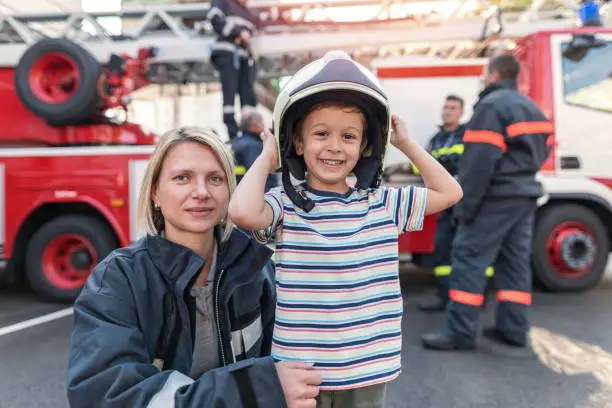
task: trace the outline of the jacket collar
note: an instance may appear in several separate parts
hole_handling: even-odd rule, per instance
[[[495,82],[484,89],[479,93],[479,98],[481,99],[493,92],[502,89],[508,89],[517,90],[518,86],[516,80],[502,80]]]
[[[205,259],[190,249],[179,244],[173,242],[160,235],[146,235],[145,240],[145,246],[153,262],[164,276],[171,281],[175,281],[187,270],[197,265],[201,267],[204,263]],[[262,264],[271,257],[273,251],[266,246],[257,243],[243,232],[237,229],[233,230],[230,236],[226,241],[222,241],[223,228],[215,227],[215,236],[219,244],[217,261],[218,268],[225,269],[231,268],[240,262],[240,257],[246,252],[250,252],[258,259],[262,260]]]

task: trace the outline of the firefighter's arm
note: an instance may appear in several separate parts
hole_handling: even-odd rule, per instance
[[[223,10],[225,9],[224,4],[226,0],[213,0],[206,16],[210,22],[215,32],[222,37],[228,37],[233,40],[240,34],[241,29],[231,22],[228,21]]]
[[[228,213],[233,222],[239,227],[247,230],[254,231],[266,229],[273,224],[273,222],[279,218],[279,214],[275,213],[272,204],[268,204],[264,196],[265,192],[265,185],[268,175],[276,169],[277,159],[277,151],[276,142],[273,135],[267,130],[264,133],[264,146],[262,152],[253,163],[237,187],[230,201]],[[282,210],[282,204],[278,203],[281,210]]]
[[[462,197],[461,187],[453,177],[445,170],[443,166],[418,144],[408,137],[405,125],[395,114],[393,117],[393,134],[391,142],[395,146],[411,160],[420,171],[427,191],[427,199],[425,211],[425,215],[439,212],[456,204]]]
[[[481,204],[494,172],[497,163],[506,149],[505,132],[505,126],[502,117],[495,107],[489,104],[481,105],[477,107],[463,138],[464,152],[459,164],[459,178],[464,194],[464,198],[454,209],[454,217],[461,222],[468,222],[474,218]]]

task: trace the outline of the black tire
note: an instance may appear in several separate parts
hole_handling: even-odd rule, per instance
[[[28,280],[33,290],[42,298],[54,301],[67,302],[73,302],[80,292],[89,273],[82,273],[80,277],[71,283],[78,287],[67,287],[70,282],[66,279],[54,282],[50,277],[58,269],[54,267],[46,267],[44,256],[47,249],[51,250],[50,245],[57,245],[67,233],[76,236],[87,242],[95,253],[89,265],[94,266],[118,246],[115,236],[105,223],[91,216],[79,215],[64,215],[53,219],[44,224],[31,238],[26,248],[25,269]],[[83,271],[91,268],[87,267],[79,270]],[[59,285],[63,282],[67,285]]]
[[[538,216],[534,230],[532,260],[534,277],[538,283],[550,292],[580,292],[588,290],[599,283],[605,271],[610,249],[610,242],[608,232],[600,218],[591,210],[584,206],[573,204],[552,204],[549,208],[545,208]],[[568,265],[556,263],[550,259],[549,254],[555,253],[548,244],[550,238],[557,235],[556,229],[565,226],[578,225],[587,230],[589,234],[582,234],[593,244],[590,248],[582,243],[575,244],[578,251],[583,250],[585,252],[577,252],[573,259],[578,261],[583,260],[585,266],[580,274],[577,268],[568,270]],[[571,254],[566,249],[565,254]]]
[[[51,125],[63,125],[78,124],[89,119],[96,114],[101,100],[98,90],[98,82],[103,74],[102,68],[98,61],[85,49],[75,43],[65,39],[46,38],[39,41],[27,49],[20,59],[16,68],[15,77],[15,85],[17,94],[20,100],[28,109]],[[57,103],[47,101],[36,95],[35,86],[30,81],[30,74],[36,63],[50,53],[60,54],[72,60],[78,69],[79,79],[78,85],[67,100]]]

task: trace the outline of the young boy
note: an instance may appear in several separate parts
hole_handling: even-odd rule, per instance
[[[388,102],[374,77],[344,54],[335,52],[307,66],[288,83],[279,97],[275,109],[275,132],[282,150],[283,185],[263,194],[266,176],[278,168],[279,154],[277,142],[269,131],[264,132],[264,149],[237,188],[230,202],[229,215],[239,227],[253,231],[253,235],[264,242],[275,236],[276,255],[277,305],[272,354],[277,360],[295,360],[313,363],[323,380],[317,400],[319,407],[384,407],[385,384],[398,376],[401,370],[401,320],[403,309],[398,273],[398,234],[422,229],[424,215],[439,212],[461,200],[461,188],[439,163],[408,137],[404,123],[398,117],[389,115]],[[420,170],[426,187],[378,187],[389,134],[391,144],[408,156]],[[348,186],[347,177],[354,173],[357,177],[356,189]],[[305,181],[294,187],[288,175],[295,179],[305,175]]]

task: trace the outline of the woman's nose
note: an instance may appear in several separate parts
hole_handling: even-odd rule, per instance
[[[210,196],[209,192],[207,188],[206,182],[202,180],[203,181],[198,181],[195,187],[193,192],[194,198],[206,199]]]

